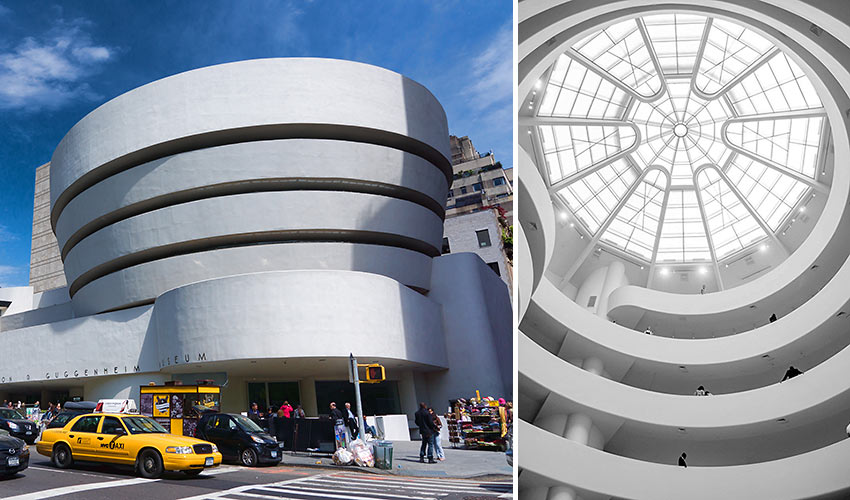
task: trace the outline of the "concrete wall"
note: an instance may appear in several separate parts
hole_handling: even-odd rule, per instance
[[[434,262],[431,290],[428,297],[443,306],[443,332],[448,358],[449,371],[427,374],[429,396],[433,407],[442,408],[451,398],[470,397],[478,388],[483,395],[512,399],[513,364],[512,359],[512,309],[506,287],[475,254],[463,253],[438,257]]]
[[[54,152],[51,182],[52,218],[63,253],[75,311],[79,316],[153,301],[160,293],[183,284],[247,272],[313,268],[368,271],[388,275],[416,289],[426,290],[431,257],[439,254],[445,198],[451,173],[445,113],[427,89],[395,73],[361,63],[307,58],[252,60],[204,68],[166,78],[124,94],[93,111],[70,130]],[[262,254],[257,247],[285,244],[286,259]],[[337,242],[328,253],[295,246]],[[228,249],[226,261],[209,254]],[[124,127],[126,116],[135,116],[134,127]],[[425,258],[403,255],[397,249],[420,254]]]
[[[510,274],[507,267],[501,235],[501,231],[495,213],[490,210],[478,212],[447,218],[444,225],[444,237],[449,239],[450,253],[470,252],[476,254],[486,263],[494,262],[498,264],[501,279],[510,287],[511,285]],[[480,247],[476,233],[480,230],[487,230],[492,244],[487,247]]]
[[[30,270],[30,284],[36,293],[66,286],[66,281],[63,270],[63,266],[57,241],[50,224],[50,162],[36,168],[36,176],[34,200],[31,253]]]

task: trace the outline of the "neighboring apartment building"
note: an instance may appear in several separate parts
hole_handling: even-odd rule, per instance
[[[452,217],[481,210],[485,207],[501,206],[506,212],[506,217],[509,222],[513,220],[513,189],[511,181],[512,177],[508,177],[500,162],[496,161],[493,153],[480,154],[474,147],[470,139],[466,136],[459,138],[455,136],[450,136],[450,143],[452,155],[453,182],[448,194],[447,217]]]
[[[468,137],[449,136],[453,167],[453,183],[449,190],[442,253],[471,252],[477,254],[512,290],[512,239],[502,237],[511,235],[513,220],[513,170],[504,170],[491,152],[481,156]]]

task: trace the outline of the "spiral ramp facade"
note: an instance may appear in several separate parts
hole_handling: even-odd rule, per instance
[[[850,420],[850,330],[850,305],[847,219],[850,188],[848,117],[850,105],[850,13],[844,3],[805,0],[640,2],[627,0],[525,0],[518,3],[518,58],[520,234],[518,252],[524,264],[519,282],[518,385],[519,416],[516,433],[520,498],[537,500],[598,499],[794,499],[850,497],[850,478],[844,465],[850,460],[846,428]],[[522,126],[535,124],[522,114],[557,59],[588,34],[621,21],[659,13],[685,13],[729,20],[754,30],[792,56],[813,80],[831,128],[828,192],[819,216],[788,256],[762,276],[707,294],[678,294],[623,280],[623,263],[614,259],[600,267],[598,307],[591,311],[573,288],[552,271],[583,259],[592,251],[587,240],[565,238],[558,205],[553,204],[547,169]],[[637,326],[646,316],[666,326],[653,336]],[[804,370],[802,375],[780,382],[790,365]],[[698,385],[711,390],[711,397],[693,396]],[[768,311],[781,311],[778,321],[767,322]],[[687,453],[687,469],[676,464],[682,452]],[[688,335],[673,335],[675,328],[688,331]]]
[[[477,388],[490,395],[511,393],[511,308],[507,287],[474,254],[440,255],[446,195],[452,176],[446,114],[428,89],[396,73],[365,64],[329,59],[296,58],[251,60],[192,70],[139,87],[100,106],[75,125],[56,148],[50,167],[50,217],[64,265],[68,288],[44,293],[66,298],[58,318],[48,316],[37,300],[3,319],[3,334],[20,366],[3,366],[5,394],[27,391],[33,382],[67,388],[89,399],[137,394],[139,385],[180,375],[226,373],[225,410],[240,411],[248,404],[245,380],[297,380],[307,413],[320,413],[313,381],[347,379],[346,359],[352,352],[363,360],[383,363],[398,389],[395,397],[402,412],[414,412],[418,401],[443,402]],[[457,346],[470,347],[463,356]]]

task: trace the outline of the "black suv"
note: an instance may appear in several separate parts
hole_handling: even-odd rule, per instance
[[[0,477],[4,477],[11,476],[27,468],[29,460],[30,453],[23,440],[10,436],[0,435]]]
[[[62,428],[75,416],[93,412],[96,406],[94,402],[83,401],[81,402],[70,402],[66,403],[64,409],[52,418],[46,427],[47,429],[58,428]]]
[[[255,466],[259,464],[278,464],[282,459],[283,443],[279,443],[255,423],[246,417],[237,414],[207,413],[202,415],[195,430],[195,437],[216,444],[223,456],[224,460],[238,461],[247,466]]]
[[[9,408],[0,408],[0,428],[8,431],[11,436],[22,439],[28,444],[34,444],[39,434],[38,425],[24,418],[20,413],[13,409]]]

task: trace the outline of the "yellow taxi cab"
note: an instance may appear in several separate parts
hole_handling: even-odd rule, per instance
[[[221,465],[222,457],[215,444],[193,438],[171,434],[152,418],[134,414],[120,414],[99,413],[81,415],[72,419],[62,428],[46,429],[36,447],[38,453],[51,458],[54,465],[63,469],[71,466],[75,460],[133,465],[141,476],[147,478],[158,478],[165,471],[180,471],[193,476],[201,473],[204,469]]]

